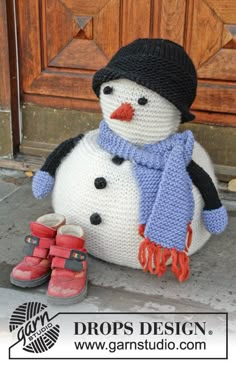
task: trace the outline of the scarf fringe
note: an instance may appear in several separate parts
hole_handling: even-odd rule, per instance
[[[177,251],[176,248],[164,248],[159,244],[156,245],[155,243],[146,238],[141,242],[139,249],[139,261],[145,272],[149,272],[154,275],[160,277],[166,272],[167,268],[167,261],[172,257],[172,265],[171,269],[174,274],[180,282],[187,280],[190,272],[189,263],[188,250],[191,244],[192,238],[192,229],[189,223],[187,234],[188,235],[186,244],[185,251]],[[142,231],[143,234],[143,228]]]

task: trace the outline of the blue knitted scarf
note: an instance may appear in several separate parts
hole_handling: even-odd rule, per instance
[[[194,203],[192,191],[192,183],[186,168],[191,161],[194,143],[194,138],[191,131],[187,131],[173,135],[164,140],[154,144],[147,144],[142,147],[138,147],[117,135],[111,130],[106,122],[102,121],[100,124],[98,142],[101,147],[110,153],[131,161],[133,165],[133,171],[139,188],[140,196],[139,223],[145,225],[144,236],[156,244],[160,244],[164,248],[170,249],[174,248],[179,251],[183,251],[185,247],[188,224],[192,221],[194,209]]]

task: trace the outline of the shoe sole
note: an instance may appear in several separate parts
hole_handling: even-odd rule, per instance
[[[39,286],[43,284],[49,280],[51,273],[52,272],[50,272],[39,278],[31,280],[21,280],[14,278],[11,274],[10,276],[10,280],[11,284],[12,284],[18,287],[25,288],[31,288]]]
[[[86,280],[86,285],[82,292],[79,294],[75,296],[71,297],[57,297],[47,294],[47,300],[49,304],[56,305],[66,305],[75,304],[81,302],[87,295],[87,282]]]

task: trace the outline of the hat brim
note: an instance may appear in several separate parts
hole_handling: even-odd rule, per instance
[[[132,80],[130,74],[128,78],[127,75],[127,73],[120,70],[116,70],[113,68],[105,67],[96,72],[93,78],[93,89],[98,98],[100,93],[100,88],[103,83],[113,80],[116,80],[122,78],[127,78],[131,80],[131,81],[135,81],[134,78]]]
[[[105,67],[96,72],[93,78],[93,84],[92,86],[94,91],[98,98],[100,94],[100,89],[102,84],[109,81],[124,78],[128,79],[137,83],[145,87],[147,87],[142,79],[137,77],[137,75],[130,72],[129,72],[127,76],[127,72],[121,70],[117,70],[114,68]],[[182,114],[181,123],[184,123],[189,122],[195,119],[195,115],[191,113],[188,109],[184,109],[184,108],[181,110],[178,108]],[[165,98],[166,98],[162,93],[157,91],[153,89],[153,91],[157,92],[158,93]],[[148,88],[152,89],[151,87]],[[171,100],[168,101],[172,102]]]
[[[195,119],[195,115],[193,114],[188,110],[181,110],[182,115],[181,122],[182,123],[184,123],[192,121]]]

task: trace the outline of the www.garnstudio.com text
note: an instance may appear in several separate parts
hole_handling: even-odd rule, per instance
[[[201,350],[206,350],[206,341],[181,341],[175,342],[163,337],[164,336],[190,336],[205,335],[207,330],[206,327],[206,322],[139,322],[139,326],[134,329],[133,322],[103,322],[98,324],[97,322],[74,322],[74,335],[83,337],[83,335],[94,336],[99,336],[99,338],[109,336],[130,336],[134,334],[136,335],[143,336],[152,335],[157,337],[157,341],[143,340],[139,336],[139,340],[133,341],[79,341],[74,343],[76,350],[106,350],[112,353],[121,350]],[[161,338],[157,336],[162,336]]]

